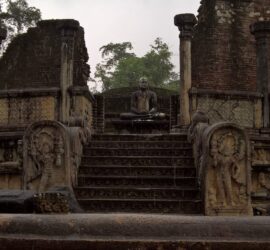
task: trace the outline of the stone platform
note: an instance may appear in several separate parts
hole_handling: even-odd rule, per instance
[[[50,249],[53,250],[67,249],[71,250],[78,249],[82,250],[87,249],[118,249],[116,250],[125,249],[135,250],[142,249],[163,250],[168,249],[172,250],[201,249],[217,249],[221,250],[226,249],[248,250],[265,249],[270,249],[270,217],[214,217],[161,215],[119,214],[94,214],[60,215],[20,215],[0,214],[0,249],[21,250],[27,249],[38,250]]]
[[[111,119],[111,123],[114,128],[114,131],[119,134],[123,134],[127,133],[134,134],[156,134],[161,133],[165,134],[169,133],[170,129],[170,124],[169,120],[150,120],[152,119],[146,120],[139,120],[141,119],[133,120],[129,120]]]

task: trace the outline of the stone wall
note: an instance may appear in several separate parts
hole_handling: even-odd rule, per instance
[[[36,28],[31,28],[24,34],[19,35],[12,41],[4,55],[0,59],[0,126],[7,127],[26,127],[34,122],[42,120],[53,120],[60,121],[66,124],[78,125],[78,121],[82,120],[88,127],[92,127],[92,104],[94,99],[88,89],[87,82],[89,76],[90,68],[87,63],[88,59],[88,55],[84,39],[84,31],[77,20],[68,19],[66,20],[47,20],[39,22]]]
[[[61,59],[61,47],[67,36],[74,36],[74,50],[73,54],[74,62],[74,85],[86,86],[89,73],[89,67],[87,64],[88,56],[84,41],[84,32],[82,27],[80,27],[78,22],[74,20],[47,20],[39,22],[37,27],[29,29],[27,33],[17,36],[12,42],[3,56],[0,60],[0,86],[1,90],[27,88],[39,88],[60,87]],[[64,34],[63,30],[75,29],[75,34]]]
[[[199,10],[198,21],[198,25],[196,26],[192,45],[192,73],[193,87],[205,89],[233,90],[250,91],[256,91],[256,62],[255,39],[250,33],[249,25],[258,20],[265,20],[270,18],[270,1],[266,0],[202,0]]]

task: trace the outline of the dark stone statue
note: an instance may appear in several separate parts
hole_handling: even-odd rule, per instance
[[[137,119],[146,120],[151,119],[149,120],[160,119],[164,119],[166,114],[157,112],[157,96],[155,92],[149,90],[147,79],[143,76],[140,80],[139,85],[139,90],[133,93],[132,92],[131,101],[131,112],[129,113],[124,113],[120,114],[121,119],[132,120]]]

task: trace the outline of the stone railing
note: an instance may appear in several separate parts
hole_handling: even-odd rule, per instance
[[[247,135],[243,129],[237,125],[227,122],[220,122],[209,126],[207,116],[201,112],[196,112],[193,117],[191,125],[189,129],[189,138],[193,143],[193,149],[195,160],[195,164],[197,168],[204,206],[204,211],[205,215],[252,215],[250,188],[251,190],[251,173],[250,144]]]

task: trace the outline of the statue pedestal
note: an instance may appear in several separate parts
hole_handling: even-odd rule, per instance
[[[111,121],[113,125],[115,130],[120,134],[152,134],[169,133],[170,128],[170,124],[168,120],[150,120],[152,119],[146,120],[137,119],[135,120],[122,120],[116,119]]]

